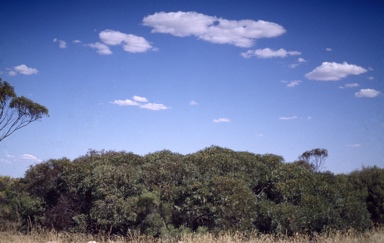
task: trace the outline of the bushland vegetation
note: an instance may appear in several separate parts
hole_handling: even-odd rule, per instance
[[[126,236],[137,234],[153,237],[180,237],[189,233],[219,235],[222,231],[232,235],[239,231],[244,236],[255,234],[283,235],[287,236],[306,235],[310,237],[331,232],[365,232],[384,224],[384,169],[376,167],[366,167],[348,174],[334,174],[328,171],[321,171],[319,166],[310,163],[310,151],[299,157],[305,159],[286,164],[281,156],[270,154],[261,155],[248,152],[239,152],[216,146],[211,146],[195,153],[184,155],[165,150],[141,156],[129,152],[99,151],[90,150],[87,154],[73,160],[65,158],[49,160],[30,167],[23,178],[0,177],[0,231],[17,228],[21,232],[30,232],[36,229],[50,230],[75,234],[86,234]],[[319,154],[312,150],[314,156],[325,157],[326,150],[318,150]]]

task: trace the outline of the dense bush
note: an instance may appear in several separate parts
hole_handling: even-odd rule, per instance
[[[0,219],[4,222],[17,223],[21,229],[28,230],[34,227],[42,227],[73,232],[83,232],[117,234],[123,235],[136,230],[151,236],[174,235],[179,233],[192,231],[203,232],[207,231],[216,232],[223,230],[248,232],[255,230],[266,233],[282,233],[286,234],[323,232],[329,230],[346,230],[350,228],[363,231],[377,224],[384,224],[384,170],[376,167],[363,169],[347,175],[335,175],[330,172],[319,172],[302,160],[294,163],[284,163],[283,158],[272,154],[260,155],[247,152],[239,152],[219,147],[213,146],[192,154],[183,155],[166,150],[140,156],[132,153],[108,151],[90,151],[85,155],[72,161],[66,158],[51,160],[30,167],[24,178],[18,179],[0,176]]]
[[[360,171],[355,171],[350,174],[350,179],[354,185],[354,190],[360,191],[361,197],[365,198],[367,208],[370,214],[371,221],[376,225],[384,225],[384,170],[379,168],[375,166],[375,167],[364,168]]]

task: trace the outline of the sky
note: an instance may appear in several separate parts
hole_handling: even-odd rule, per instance
[[[193,153],[213,145],[260,154],[270,153],[282,156],[286,162],[294,162],[303,152],[316,148],[326,148],[329,154],[324,168],[334,173],[348,173],[366,166],[384,166],[384,2],[371,0],[257,1],[249,0],[227,1],[200,0],[188,1],[130,0],[44,1],[0,0],[0,77],[14,87],[18,96],[25,96],[49,109],[49,115],[16,132],[0,143],[0,175],[22,177],[29,166],[46,161],[66,157],[72,160],[86,154],[90,149],[124,151],[142,155],[166,149],[181,154]]]

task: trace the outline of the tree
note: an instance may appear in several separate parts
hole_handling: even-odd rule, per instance
[[[23,96],[19,97],[15,94],[14,88],[8,82],[4,81],[0,78],[0,130],[2,133],[0,136],[0,142],[12,134],[16,131],[26,126],[35,121],[40,119],[44,116],[48,116],[48,109],[45,107]]]
[[[304,152],[303,154],[299,156],[299,160],[306,162],[311,168],[314,172],[319,172],[324,167],[325,161],[328,156],[328,151],[325,149],[316,148],[309,151]]]
[[[384,224],[384,169],[375,166],[373,167],[363,167],[362,170],[352,172],[349,176],[350,179],[354,185],[354,188],[351,190],[359,191],[364,199],[366,203],[367,210],[369,211],[371,220],[374,225],[379,225]]]

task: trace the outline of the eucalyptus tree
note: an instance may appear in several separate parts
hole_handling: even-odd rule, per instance
[[[34,102],[31,100],[23,96],[18,97],[15,92],[13,87],[8,82],[4,81],[0,77],[0,142],[11,135],[16,131],[26,126],[35,121],[40,119],[44,116],[48,116],[48,110],[46,107]]]
[[[309,151],[305,151],[302,155],[299,156],[299,160],[302,161],[306,162],[311,168],[314,172],[319,172],[324,168],[325,162],[328,156],[328,151],[325,149],[316,148]]]

